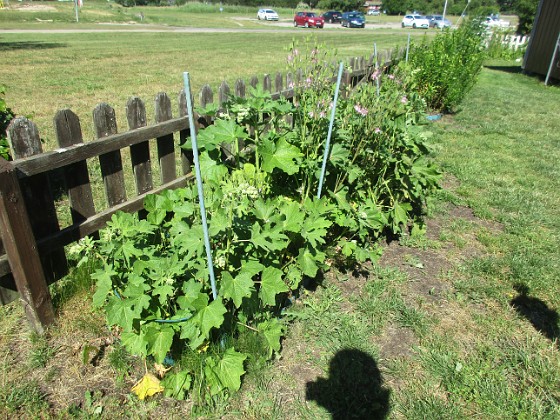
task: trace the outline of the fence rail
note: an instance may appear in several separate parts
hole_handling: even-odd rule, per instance
[[[68,109],[57,111],[54,120],[58,149],[43,152],[38,127],[25,117],[14,118],[8,129],[8,136],[12,147],[13,161],[0,160],[0,234],[0,301],[5,304],[15,298],[14,290],[18,291],[29,321],[35,330],[41,332],[54,320],[53,309],[47,285],[66,275],[68,265],[63,247],[96,232],[118,211],[135,212],[141,210],[146,195],[187,185],[193,177],[190,171],[192,156],[180,147],[190,135],[185,93],[181,91],[178,99],[179,107],[177,117],[173,117],[170,97],[165,93],[158,93],[155,99],[155,124],[148,127],[144,102],[135,96],[126,105],[128,131],[118,133],[114,108],[105,103],[98,104],[93,111],[94,128],[96,140],[84,144],[79,117]],[[261,86],[275,98],[283,97],[294,100],[294,85],[300,86],[304,76],[301,71],[295,74],[264,75]],[[345,86],[353,86],[371,74],[373,67],[373,56],[368,60],[362,57],[350,59],[342,81]],[[63,191],[68,196],[71,224],[61,229],[57,211],[57,201],[52,187],[53,173],[62,179]],[[226,101],[232,90],[224,81],[214,94],[210,86],[205,85],[199,94],[198,103],[203,106],[213,103],[215,95],[219,106]],[[108,208],[101,211],[96,210],[90,179],[92,166],[99,169]],[[249,86],[255,87],[259,84],[258,77],[252,77],[247,85],[241,78],[234,83],[233,91],[236,96],[245,96]],[[157,155],[157,169],[160,174],[159,186],[154,186],[152,152]],[[125,185],[126,177],[134,178],[135,196],[129,199]],[[196,115],[196,128],[213,123],[209,118]],[[130,157],[129,175],[123,165],[123,151],[128,150]]]

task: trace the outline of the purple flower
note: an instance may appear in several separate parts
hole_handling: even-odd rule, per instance
[[[315,112],[311,111],[308,113],[309,117],[313,118],[314,117],[314,113]]]
[[[373,80],[377,80],[381,74],[381,70],[379,69],[375,70],[372,74],[371,79]]]

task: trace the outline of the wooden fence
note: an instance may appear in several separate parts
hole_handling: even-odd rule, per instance
[[[25,117],[14,118],[8,129],[14,161],[0,160],[0,230],[2,242],[0,246],[0,297],[3,304],[15,298],[18,292],[28,319],[34,329],[40,333],[54,320],[54,313],[48,285],[67,274],[67,261],[63,247],[89,235],[96,234],[117,211],[135,212],[141,210],[145,195],[185,186],[191,179],[191,156],[180,148],[190,134],[185,93],[180,91],[178,117],[173,117],[170,97],[165,93],[159,93],[155,99],[155,124],[148,126],[144,102],[135,96],[128,101],[126,111],[129,131],[118,133],[114,108],[105,103],[98,104],[92,113],[96,140],[84,144],[79,117],[69,109],[59,111],[54,118],[55,133],[59,149],[43,152],[38,127]],[[264,90],[271,92],[273,98],[285,97],[292,100],[295,94],[292,86],[300,84],[303,76],[301,72],[294,75],[265,75],[261,82]],[[342,80],[344,86],[353,86],[369,76],[373,67],[373,56],[368,62],[363,58],[351,59]],[[69,203],[71,223],[64,228],[60,227],[55,198],[51,184],[54,173],[60,178]],[[100,168],[108,208],[96,212],[90,179],[92,167]],[[221,105],[232,92],[238,96],[245,96],[247,84],[239,79],[232,90],[224,81],[217,90],[217,102]],[[161,178],[159,187],[154,186],[150,148],[157,149],[158,170]],[[214,102],[214,93],[207,84],[199,94],[199,104],[203,106]],[[132,174],[126,175],[121,152],[129,148]],[[133,176],[136,193],[129,199],[125,186],[126,176]],[[201,116],[195,116],[197,128],[212,122]],[[254,76],[248,83],[255,88],[259,82]]]

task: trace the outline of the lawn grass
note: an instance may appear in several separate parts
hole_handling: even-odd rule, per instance
[[[0,82],[7,86],[6,102],[17,114],[30,115],[38,126],[47,150],[54,148],[52,118],[59,109],[70,108],[81,118],[85,142],[94,139],[90,113],[99,102],[108,102],[116,109],[119,129],[124,131],[125,125],[124,107],[128,98],[136,94],[147,103],[149,119],[153,112],[152,98],[160,91],[168,92],[174,102],[173,109],[177,109],[177,94],[182,88],[182,72],[190,71],[194,93],[205,84],[209,84],[215,89],[225,79],[232,86],[239,77],[247,80],[253,75],[274,74],[278,71],[286,72],[286,50],[294,39],[301,43],[311,35],[316,36],[318,42],[338,51],[338,57],[369,56],[373,50],[373,40],[370,34],[359,32],[337,34],[328,31],[311,33],[302,29],[299,33],[95,33],[62,34],[58,33],[38,34],[3,34],[0,38],[0,46],[4,59],[0,72]],[[382,50],[406,44],[406,34],[389,34],[376,37],[377,47]]]

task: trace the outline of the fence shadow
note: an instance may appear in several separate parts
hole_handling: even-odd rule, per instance
[[[38,50],[58,48],[64,48],[68,45],[64,43],[40,42],[32,41],[8,42],[0,42],[0,51],[25,50]]]
[[[306,400],[315,401],[330,412],[333,420],[354,419],[386,419],[390,409],[389,402],[390,390],[382,386],[383,380],[375,360],[367,354],[357,349],[343,349],[335,354],[329,365],[329,378],[319,378],[315,381],[306,383]]]
[[[559,324],[560,318],[557,311],[548,307],[546,303],[540,299],[529,296],[529,288],[525,285],[515,285],[514,289],[520,294],[510,301],[511,306],[521,315],[528,319],[535,329],[540,332],[552,341],[557,340],[557,346],[560,336],[560,329]]]

